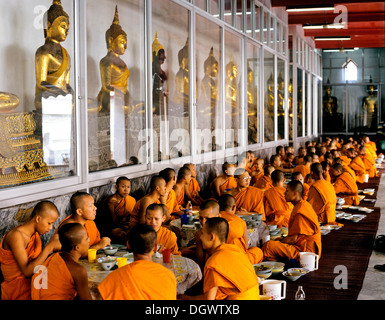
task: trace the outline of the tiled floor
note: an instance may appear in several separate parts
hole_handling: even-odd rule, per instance
[[[368,269],[366,273],[362,289],[358,297],[358,300],[385,300],[385,273],[374,269],[374,265],[379,264],[385,264],[385,253],[381,253],[373,251],[369,262]],[[376,207],[381,207],[381,215],[378,228],[377,235],[385,234],[385,173],[382,177],[377,195]]]

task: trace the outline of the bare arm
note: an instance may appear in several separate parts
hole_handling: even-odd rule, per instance
[[[74,272],[71,271],[75,284],[77,292],[77,295],[80,300],[93,300],[89,289],[88,282],[88,277],[86,269],[82,266],[79,265],[74,268],[73,269]]]

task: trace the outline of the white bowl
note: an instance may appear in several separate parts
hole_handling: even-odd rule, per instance
[[[303,274],[297,273],[295,273],[289,274],[288,271],[284,271],[282,274],[283,276],[291,281],[295,281],[299,279],[302,275]]]
[[[100,264],[103,269],[103,270],[108,271],[112,269],[115,265],[116,264],[116,260],[112,259],[98,259],[99,264]]]
[[[263,216],[262,214],[252,214],[251,216],[253,220],[257,221],[261,221]]]
[[[267,225],[270,231],[276,230],[277,229],[277,225]]]
[[[106,255],[114,255],[118,250],[118,248],[113,246],[106,246],[108,247],[104,247],[103,250]]]
[[[259,264],[254,264],[253,267],[255,272],[258,277],[265,279],[269,278],[272,274],[272,271],[270,267],[261,263]]]
[[[273,274],[279,273],[283,272],[283,271],[285,264],[281,262],[268,261],[264,261],[259,264],[262,264],[271,268]]]

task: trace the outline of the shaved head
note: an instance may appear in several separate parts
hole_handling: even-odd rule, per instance
[[[280,170],[274,170],[271,174],[271,178],[273,183],[278,183],[284,180],[285,177],[283,172]]]
[[[219,237],[218,238],[222,243],[226,243],[229,229],[229,226],[227,220],[223,218],[219,217],[215,217],[213,218],[208,218],[205,223],[204,226],[205,227],[208,234],[215,234]]]
[[[42,201],[40,201],[34,208],[31,214],[30,218],[32,219],[37,216],[47,217],[48,216],[51,214],[56,213],[58,216],[59,214],[58,210],[56,206],[53,202],[46,200]]]
[[[297,180],[293,180],[289,182],[287,186],[287,189],[289,189],[298,193],[302,199],[303,191],[303,186],[301,182]]]
[[[225,193],[219,197],[218,201],[220,209],[220,211],[227,211],[231,210],[236,203],[236,201],[234,197],[232,195],[228,194]]]
[[[81,242],[86,232],[86,230],[81,224],[77,223],[66,223],[60,227],[58,231],[59,239],[60,242],[62,246],[60,250],[64,252],[68,252],[72,251],[75,247],[77,245]]]
[[[213,212],[217,212],[219,215],[219,205],[217,201],[215,200],[205,200],[200,206],[200,210],[204,211],[202,210],[212,209]]]

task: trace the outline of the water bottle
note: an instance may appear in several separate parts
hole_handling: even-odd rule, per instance
[[[302,287],[303,286],[298,286],[298,289],[295,295],[295,300],[305,300],[305,293]]]
[[[191,215],[193,214],[192,210],[193,212],[193,207],[191,201],[188,201],[186,208],[187,214],[187,215]]]

